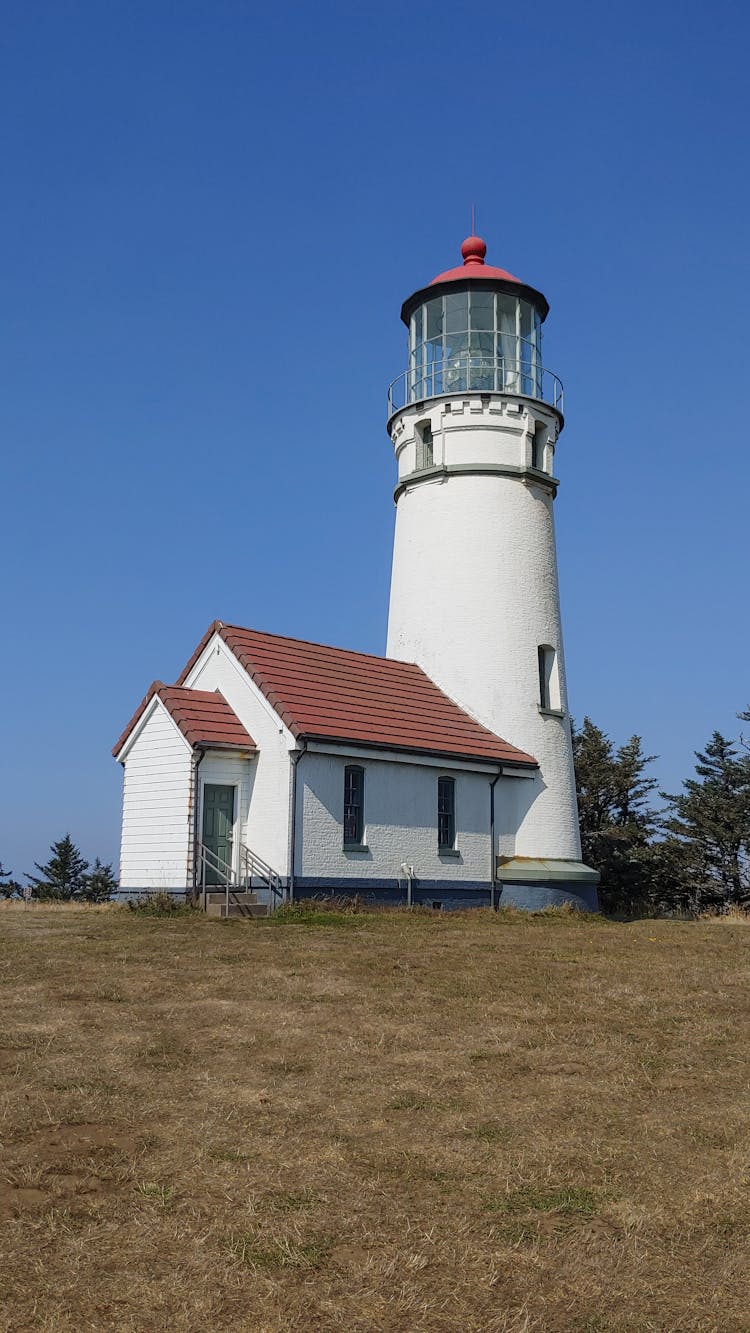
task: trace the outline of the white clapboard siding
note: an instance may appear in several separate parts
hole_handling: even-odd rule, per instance
[[[191,817],[191,752],[185,740],[161,704],[157,703],[132,745],[125,758],[120,880],[121,889],[185,889],[187,885],[192,830]]]

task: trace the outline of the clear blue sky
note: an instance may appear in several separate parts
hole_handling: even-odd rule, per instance
[[[385,386],[405,365],[401,299],[457,260],[473,201],[493,261],[544,291],[551,303],[544,358],[567,384],[567,423],[558,452],[558,531],[570,704],[622,740],[636,730],[659,756],[658,778],[674,789],[713,728],[736,731],[735,713],[750,702],[747,570],[750,467],[748,437],[748,6],[739,3],[471,4],[244,3],[239,0],[5,0],[0,65],[2,144],[0,397],[3,564],[2,592],[0,858],[19,875],[68,829],[89,857],[118,858],[121,771],[108,751],[153,677],[172,680],[214,617],[375,652],[384,650],[395,467],[385,429]]]

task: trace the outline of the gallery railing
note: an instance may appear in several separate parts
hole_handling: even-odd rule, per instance
[[[564,408],[564,392],[561,380],[552,372],[524,358],[489,358],[471,355],[467,353],[412,368],[404,372],[391,383],[388,390],[388,417],[410,404],[446,394],[466,392],[503,393],[535,399],[551,406],[562,415]]]

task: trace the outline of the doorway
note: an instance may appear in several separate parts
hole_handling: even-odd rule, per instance
[[[226,884],[233,868],[233,842],[235,803],[235,789],[233,785],[205,784],[203,790],[203,809],[202,840],[211,855],[207,858],[206,881],[214,884]]]

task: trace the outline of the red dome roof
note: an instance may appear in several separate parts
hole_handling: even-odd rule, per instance
[[[549,312],[549,305],[544,295],[507,271],[485,264],[486,244],[482,238],[473,235],[466,238],[461,247],[463,265],[446,271],[435,277],[428,286],[420,289],[407,298],[402,307],[401,314],[402,321],[408,326],[411,315],[416,308],[436,295],[431,289],[437,287],[444,291],[450,291],[450,284],[465,284],[474,280],[488,285],[497,284],[497,290],[518,289],[513,294],[535,305],[543,321]]]
[[[464,265],[443,272],[433,279],[430,285],[459,280],[464,281],[468,278],[497,279],[521,284],[521,280],[505,270],[485,264],[485,258],[487,247],[483,239],[476,236],[470,236],[465,239],[461,247]]]

